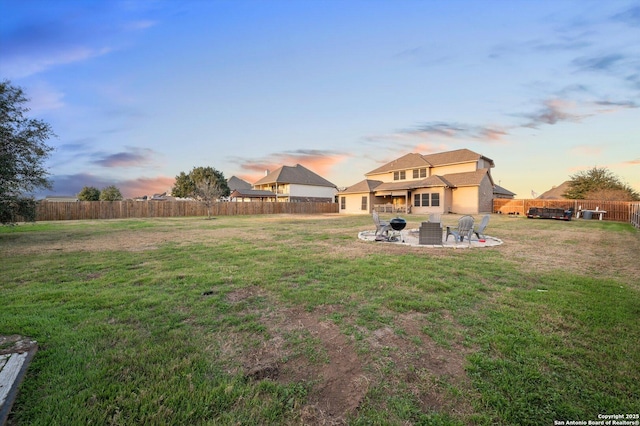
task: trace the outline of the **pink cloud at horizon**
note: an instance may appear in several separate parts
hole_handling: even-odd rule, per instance
[[[247,161],[241,164],[243,169],[252,171],[252,172],[236,174],[236,176],[252,184],[265,176],[267,172],[272,172],[283,166],[293,166],[299,164],[325,178],[330,174],[334,166],[351,156],[349,154],[320,151],[295,151],[275,154],[269,156],[263,160]]]
[[[159,176],[158,177],[150,178],[143,177],[135,179],[121,181],[117,184],[124,198],[132,198],[162,193],[169,192],[175,183],[175,177]]]

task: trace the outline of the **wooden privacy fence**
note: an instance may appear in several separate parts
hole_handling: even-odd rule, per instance
[[[44,201],[37,204],[36,221],[99,219],[142,218],[169,217],[208,216],[207,207],[202,203],[195,201],[89,201],[67,202],[48,202]],[[282,202],[216,202],[211,207],[211,216],[240,215],[286,214],[313,214],[338,213],[338,203],[302,202],[298,203]]]
[[[630,205],[630,221],[636,228],[640,228],[640,203],[634,203]]]
[[[632,211],[635,204],[636,218],[637,221],[638,207],[638,203],[631,202],[617,201],[583,200],[568,200],[570,199],[561,200],[524,199],[493,199],[494,212],[506,214],[512,214],[525,215],[530,207],[545,208],[561,208],[566,209],[573,208],[574,212],[581,210],[595,210],[596,208],[608,212],[603,215],[603,220],[628,222],[632,222]]]

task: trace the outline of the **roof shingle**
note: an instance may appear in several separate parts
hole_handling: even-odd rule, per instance
[[[272,183],[294,184],[331,187],[335,188],[337,186],[320,176],[299,164],[295,166],[282,166],[254,183],[254,186]]]

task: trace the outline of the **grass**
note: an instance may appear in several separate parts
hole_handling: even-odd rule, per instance
[[[640,409],[640,296],[638,255],[640,234],[629,225],[602,221],[551,221],[493,216],[487,231],[506,242],[496,249],[460,250],[427,249],[357,241],[357,231],[373,228],[369,216],[277,216],[59,222],[29,224],[0,229],[1,278],[0,334],[30,336],[40,344],[9,419],[10,424],[50,425],[111,424],[315,424],[338,422],[351,424],[516,425],[553,424],[554,420],[596,420],[599,413],[638,413]],[[411,215],[408,227],[418,228],[421,218]]]

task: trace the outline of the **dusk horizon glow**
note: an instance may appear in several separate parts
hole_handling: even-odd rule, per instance
[[[169,191],[177,174],[206,165],[252,183],[264,176],[265,170],[301,164],[342,188],[363,180],[367,172],[408,153],[428,154],[466,148],[494,160],[493,181],[524,199],[562,184],[574,173],[603,166],[640,193],[640,1],[621,1],[442,1],[227,0],[146,1],[0,0],[0,78],[22,88],[29,99],[30,116],[48,122],[57,136],[47,142],[55,148],[47,164],[55,187],[38,195],[76,195],[83,186],[117,186],[127,199]]]

